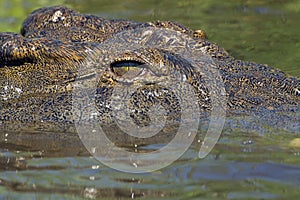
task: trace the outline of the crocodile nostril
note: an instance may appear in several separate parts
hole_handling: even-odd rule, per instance
[[[193,34],[193,37],[196,38],[208,39],[206,32],[203,30],[195,30]]]

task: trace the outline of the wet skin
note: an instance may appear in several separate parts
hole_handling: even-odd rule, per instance
[[[36,10],[25,19],[20,34],[12,33],[0,33],[0,113],[1,129],[10,130],[16,130],[30,128],[38,130],[65,130],[71,128],[73,122],[72,103],[72,96],[73,84],[76,78],[88,79],[90,75],[78,72],[86,61],[91,52],[96,50],[98,45],[112,38],[118,33],[143,28],[162,28],[180,33],[193,39],[196,49],[201,49],[202,54],[212,59],[222,78],[226,92],[226,108],[228,113],[243,112],[251,113],[260,110],[268,110],[272,111],[284,107],[292,108],[299,107],[300,97],[300,81],[296,78],[291,77],[280,71],[266,65],[238,60],[232,57],[221,47],[207,40],[205,33],[200,30],[193,31],[179,24],[170,21],[142,23],[125,20],[110,20],[91,15],[84,15],[65,7],[50,7]],[[140,84],[140,80],[150,83],[142,86],[139,93],[135,93],[130,105],[132,109],[131,118],[139,125],[146,126],[150,119],[147,112],[154,103],[160,103],[168,112],[170,121],[179,118],[180,107],[175,96],[163,94],[155,100],[143,95],[143,91],[152,92],[163,90],[152,82],[159,80],[158,71],[170,70],[177,71],[185,76],[187,82],[194,88],[201,111],[206,112],[211,110],[211,100],[209,91],[204,83],[204,78],[197,68],[174,52],[156,48],[142,48],[138,51],[127,52],[117,57],[106,55],[109,61],[97,60],[97,64],[100,75],[96,97],[101,124],[112,124],[110,105],[108,100],[116,84]],[[124,73],[136,70],[146,70],[147,77],[142,73],[137,72],[135,77],[123,77]],[[163,63],[163,69],[151,68],[144,69],[144,64],[160,66],[159,63]],[[105,53],[100,49],[97,53]]]

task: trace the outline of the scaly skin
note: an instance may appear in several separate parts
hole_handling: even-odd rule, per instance
[[[300,98],[300,81],[295,78],[289,77],[282,72],[265,65],[237,60],[230,56],[227,52],[217,45],[208,41],[203,31],[193,31],[179,24],[167,21],[163,22],[141,23],[124,20],[109,20],[90,15],[82,15],[70,9],[63,7],[52,7],[37,9],[25,20],[20,34],[8,33],[0,33],[0,120],[3,129],[24,128],[24,124],[49,130],[60,130],[73,123],[72,112],[72,100],[71,93],[73,88],[72,84],[76,77],[84,76],[84,74],[78,75],[78,71],[88,55],[90,51],[94,51],[97,45],[113,37],[118,33],[123,31],[151,27],[162,28],[179,32],[194,39],[196,48],[200,49],[206,55],[213,59],[222,76],[226,91],[227,107],[228,111],[248,111],[262,109],[273,110],[283,105],[290,106],[298,106]],[[117,58],[113,58],[108,55],[110,62],[106,63],[99,61],[104,67],[99,70],[103,72],[98,85],[97,103],[106,104],[110,94],[115,85],[122,80],[123,69],[112,64],[126,60],[135,61],[137,65],[142,63],[153,64],[163,63],[168,65],[169,69],[174,69],[185,75],[188,81],[195,89],[201,110],[209,111],[211,107],[209,93],[203,82],[201,73],[193,69],[193,66],[174,52],[170,52],[159,49],[144,48],[139,52],[128,52]],[[155,101],[136,93],[137,100],[133,100],[132,105],[135,111],[132,117],[137,124],[147,124],[149,117],[144,113]],[[178,107],[172,96],[166,95],[155,100],[163,105],[170,113],[174,111],[176,119]],[[99,107],[102,123],[111,123],[109,105]],[[160,89],[152,85],[144,86],[141,90],[155,91]],[[151,77],[146,79],[155,80],[154,72]],[[164,69],[153,69],[159,71]]]

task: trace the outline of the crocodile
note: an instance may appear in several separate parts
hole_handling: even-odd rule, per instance
[[[117,36],[124,31],[128,31],[134,35],[134,30],[147,30],[152,28],[168,31],[192,39],[193,51],[201,51],[201,55],[211,61],[222,77],[222,82],[225,89],[226,107],[226,112],[238,114],[245,113],[261,113],[270,112],[275,113],[269,120],[279,122],[281,118],[276,119],[276,112],[280,112],[286,108],[291,112],[299,111],[300,89],[300,83],[299,79],[287,75],[283,72],[267,65],[235,59],[225,50],[216,44],[208,40],[204,30],[192,30],[177,23],[169,21],[139,22],[117,19],[111,20],[92,15],[83,14],[63,6],[56,6],[37,9],[25,19],[20,33],[0,32],[0,114],[1,130],[37,130],[62,132],[67,130],[73,132],[74,114],[72,110],[72,94],[76,80],[90,80],[93,76],[81,69],[86,63],[87,58],[101,45]],[[204,81],[204,75],[199,69],[177,52],[156,47],[145,47],[132,51],[126,51],[115,57],[101,49],[97,52],[105,54],[103,59],[97,58],[94,64],[100,72],[100,77],[97,83],[96,96],[96,102],[101,123],[112,125],[110,102],[109,99],[115,86],[122,83],[125,87],[131,84],[140,86],[137,92],[132,95],[130,116],[138,126],[148,126],[150,118],[147,113],[153,104],[160,103],[166,110],[170,121],[180,119],[180,106],[173,93],[155,83],[161,77],[165,70],[182,74],[185,80],[194,90],[197,102],[201,112],[209,112],[212,108],[211,94]],[[130,72],[135,76],[125,76]],[[156,93],[161,93],[156,97],[152,95]],[[115,40],[121,42],[123,38]],[[204,63],[208,60],[203,58]]]

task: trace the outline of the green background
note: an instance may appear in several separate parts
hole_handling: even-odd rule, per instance
[[[270,65],[280,69],[294,76],[300,77],[300,32],[299,28],[300,10],[300,0],[247,0],[229,0],[225,1],[219,0],[180,0],[176,1],[158,0],[90,0],[86,1],[80,0],[39,0],[41,1],[29,0],[22,1],[16,0],[0,0],[0,31],[9,31],[18,32],[25,17],[35,9],[43,6],[60,5],[66,5],[83,13],[89,13],[108,18],[122,18],[140,21],[167,20],[176,21],[184,25],[194,29],[205,29],[210,40],[215,42],[224,48],[237,58],[241,59]]]

